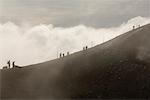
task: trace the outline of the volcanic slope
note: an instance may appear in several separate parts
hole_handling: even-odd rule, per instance
[[[7,69],[1,70],[1,99],[30,99],[34,100],[41,99],[77,99],[82,98],[86,99],[95,98],[93,99],[100,98],[150,98],[150,24],[149,24],[142,27],[135,29],[117,37],[107,42],[88,49],[83,51],[77,52],[68,56],[50,61],[38,64],[27,66],[22,67],[24,68],[19,68]]]

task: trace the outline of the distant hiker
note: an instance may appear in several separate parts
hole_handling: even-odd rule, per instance
[[[60,59],[62,57],[62,53],[60,53]]]
[[[88,46],[85,47],[87,51],[88,47]]]
[[[135,26],[133,26],[133,31],[135,28]]]
[[[14,60],[12,64],[13,68],[15,67],[15,62]]]
[[[10,60],[6,63],[8,64],[8,68],[10,68]]]
[[[67,52],[67,55],[69,55],[69,52]]]
[[[63,58],[65,56],[64,52],[63,54]]]

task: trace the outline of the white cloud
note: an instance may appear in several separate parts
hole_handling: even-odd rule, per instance
[[[144,18],[139,16],[128,21],[117,27],[105,28],[101,28],[97,29],[92,27],[88,27],[84,25],[80,25],[72,27],[65,28],[63,27],[55,27],[51,24],[47,25],[42,24],[33,27],[28,24],[21,25],[19,26],[12,22],[8,22],[3,24],[0,24],[0,56],[1,54],[0,63],[0,67],[4,66],[8,60],[16,61],[17,66],[18,65],[27,65],[41,62],[49,60],[56,58],[58,53],[62,52],[66,53],[67,51],[74,52],[81,50],[83,46],[88,45],[89,47],[93,44],[95,45],[99,44],[103,42],[103,38],[106,41],[111,39],[117,36],[130,30],[131,30],[133,25],[144,25],[150,23],[150,18]]]

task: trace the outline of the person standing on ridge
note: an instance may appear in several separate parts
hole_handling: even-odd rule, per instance
[[[60,59],[62,57],[62,53],[60,53]]]
[[[10,60],[6,63],[8,64],[8,68],[10,68]]]
[[[86,51],[88,48],[88,46],[86,46]]]
[[[14,60],[12,64],[13,68],[15,67],[15,62]]]
[[[135,26],[133,26],[133,31],[135,28]]]

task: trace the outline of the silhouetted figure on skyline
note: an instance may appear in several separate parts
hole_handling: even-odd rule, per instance
[[[60,53],[60,59],[62,57],[62,53]]]
[[[12,64],[13,68],[15,67],[15,62],[14,60]]]
[[[64,52],[63,54],[63,58],[65,56]]]
[[[8,68],[10,68],[10,60],[6,63],[8,64]]]
[[[135,28],[135,26],[133,26],[133,31]]]
[[[88,47],[88,46],[85,47],[87,51]]]

